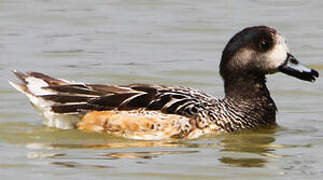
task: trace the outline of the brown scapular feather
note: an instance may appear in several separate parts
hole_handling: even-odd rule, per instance
[[[60,103],[64,103],[79,102],[86,102],[93,98],[93,97],[84,96],[70,95],[60,94],[57,94],[53,95],[48,95],[38,96],[45,99],[46,100],[48,100]]]
[[[124,94],[117,94],[95,98],[87,103],[94,104],[102,106],[107,106],[118,107],[125,101],[135,95],[138,95],[138,93],[128,93]]]
[[[105,95],[105,93],[92,90],[88,89],[87,87],[83,85],[78,85],[78,84],[76,85],[56,85],[45,87],[43,88],[46,89],[51,89],[61,93],[74,94],[92,95],[99,96]]]

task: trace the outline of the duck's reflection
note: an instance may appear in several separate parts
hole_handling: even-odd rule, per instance
[[[108,141],[96,143],[87,142],[81,143],[74,143],[76,144],[68,143],[29,143],[25,146],[30,149],[46,149],[50,150],[51,149],[121,149],[128,148],[126,149],[133,148],[146,148],[152,147],[150,148],[159,147],[175,147],[173,148],[180,147],[187,147],[187,145],[183,142],[175,140],[159,141],[147,141],[141,140],[143,141],[135,140],[130,140],[122,139],[124,140],[116,139],[111,139],[111,141]]]
[[[65,161],[63,162],[51,162],[51,164],[59,166],[61,166],[69,168],[82,168],[86,169],[93,168],[115,168],[111,166],[101,165],[95,165],[83,164],[70,161]]]
[[[260,131],[250,132],[244,134],[224,136],[221,141],[221,147],[222,145],[221,151],[223,155],[219,160],[221,162],[225,164],[233,166],[246,167],[264,167],[268,161],[269,161],[273,158],[277,158],[281,157],[274,152],[277,147],[278,149],[280,145],[275,144],[275,134],[278,128],[271,128],[273,129],[268,129]]]
[[[41,138],[36,140],[32,139],[25,146],[33,152],[28,154],[27,158],[47,158],[59,160],[80,159],[88,158],[92,159],[109,160],[114,160],[123,158],[130,159],[145,159],[147,160],[166,155],[175,154],[200,153],[199,156],[213,156],[212,159],[217,158],[219,162],[229,166],[250,167],[265,167],[267,162],[281,157],[275,153],[275,149],[280,148],[286,148],[286,145],[282,145],[275,143],[275,138],[278,128],[273,128],[264,130],[237,134],[229,134],[225,135],[211,136],[193,140],[178,140],[148,141],[130,140],[106,135],[96,134],[88,134],[77,131],[60,131],[58,135],[71,138],[65,138],[57,137],[57,130],[43,130],[41,132],[33,131],[32,135],[42,134]],[[68,153],[61,156],[60,152],[66,152],[66,149],[90,149],[98,149],[100,153],[90,157],[85,154],[72,155]],[[47,152],[59,152],[58,156],[47,156]],[[212,149],[213,155],[210,151],[204,152],[205,149]],[[101,151],[107,150],[106,154]],[[46,144],[42,142],[47,141]]]
[[[184,154],[197,153],[200,151],[157,151],[151,152],[147,151],[145,152],[118,152],[106,154],[105,156],[110,158],[117,159],[121,158],[136,159],[150,159],[161,156],[161,155],[178,154]]]
[[[237,158],[227,157],[223,157],[219,159],[222,163],[234,166],[245,167],[264,167],[264,166],[267,161],[263,158]]]

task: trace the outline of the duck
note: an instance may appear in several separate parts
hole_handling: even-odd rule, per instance
[[[26,95],[31,103],[42,115],[46,126],[64,129],[77,129],[89,132],[107,133],[131,139],[150,140],[159,140],[176,138],[181,139],[193,139],[204,135],[224,133],[237,133],[243,131],[276,126],[276,116],[277,108],[266,85],[266,75],[281,72],[305,81],[314,82],[319,76],[318,72],[301,64],[289,51],[284,38],[276,29],[266,26],[254,26],[245,28],[233,36],[226,45],[223,51],[219,67],[219,72],[224,82],[225,97],[221,98],[216,98],[200,90],[192,88],[179,86],[170,86],[154,84],[138,84],[116,85],[78,83],[56,78],[37,72],[28,72],[12,71],[20,79],[21,83],[9,82],[14,88]]]

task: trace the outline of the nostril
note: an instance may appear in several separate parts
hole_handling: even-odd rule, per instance
[[[290,62],[294,64],[298,64],[298,61],[295,59],[290,59]]]

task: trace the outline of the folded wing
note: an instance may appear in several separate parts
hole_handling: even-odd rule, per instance
[[[15,75],[23,82],[21,84],[17,83],[11,83],[15,88],[27,95],[34,105],[43,107],[45,106],[55,113],[80,113],[92,110],[102,111],[105,110],[134,110],[139,109],[159,111],[170,114],[179,114],[191,117],[198,113],[202,104],[212,101],[211,97],[197,90],[193,89],[178,87],[156,85],[154,84],[133,84],[120,86],[112,85],[106,85],[78,83],[74,83],[64,80],[56,79],[40,73],[35,72],[23,73],[15,71]]]

